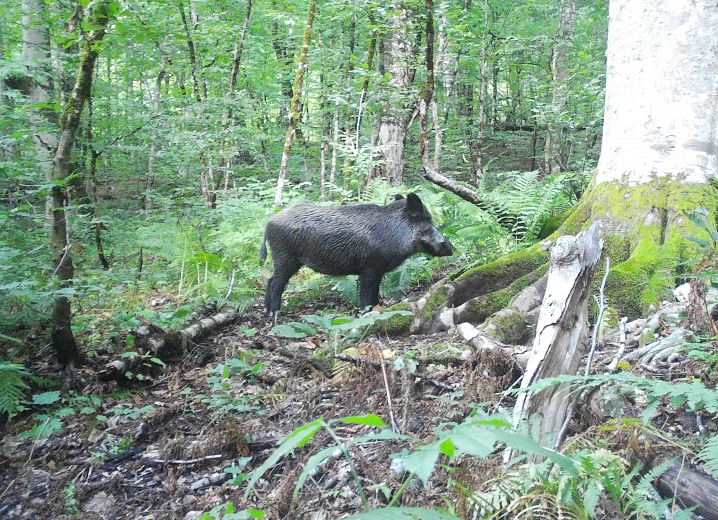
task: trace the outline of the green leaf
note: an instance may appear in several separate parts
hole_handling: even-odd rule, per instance
[[[404,467],[410,472],[416,475],[422,482],[426,486],[432,473],[441,451],[441,443],[435,442],[421,448],[417,451],[411,454],[404,459]]]
[[[593,485],[589,485],[585,491],[583,498],[583,502],[584,506],[591,518],[595,518],[595,509],[599,499],[601,495],[601,490],[599,486],[594,483]]]
[[[378,427],[379,428],[384,428],[387,426],[380,417],[374,414],[369,414],[362,416],[351,416],[340,419],[343,422],[354,424],[360,424]]]
[[[711,471],[713,477],[718,479],[718,435],[714,434],[706,443],[699,453],[699,457],[706,461],[706,464]]]
[[[39,405],[48,405],[56,403],[60,400],[60,391],[51,391],[33,395],[32,399],[34,404]]]
[[[450,438],[443,441],[440,446],[441,453],[446,455],[451,458],[453,458],[455,451],[455,446],[452,440]]]
[[[305,466],[296,483],[293,498],[297,497],[306,479],[313,469],[317,468],[323,461],[331,456],[337,449],[337,445],[332,445],[325,448],[316,453],[309,458]]]
[[[463,452],[483,459],[489,456],[494,450],[494,446],[496,443],[497,432],[483,427],[471,425],[461,425],[454,429],[449,437],[456,447]]]
[[[316,329],[310,326],[296,322],[293,322],[289,324],[283,324],[275,326],[270,330],[269,334],[289,338],[303,338],[309,335],[316,334]]]
[[[296,429],[285,438],[276,449],[261,466],[252,472],[252,476],[245,492],[245,498],[247,497],[256,483],[268,469],[275,465],[282,457],[291,453],[297,448],[305,446],[318,431],[325,426],[324,420],[320,418]]]

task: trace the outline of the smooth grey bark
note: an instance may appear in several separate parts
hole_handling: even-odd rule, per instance
[[[684,182],[705,183],[718,176],[718,146],[716,142],[718,122],[718,6],[712,1],[654,0],[650,2],[634,2],[627,0],[612,0],[609,9],[605,111],[602,147],[596,182],[622,181],[632,185],[648,182],[654,176],[684,176]]]
[[[562,147],[566,126],[563,122],[563,116],[568,100],[565,90],[569,65],[568,60],[574,34],[576,4],[574,0],[562,0],[559,11],[559,23],[552,53],[551,62],[551,68],[553,87],[551,109],[547,119],[547,127],[544,151],[544,171],[546,175],[567,169],[568,154],[563,154]]]

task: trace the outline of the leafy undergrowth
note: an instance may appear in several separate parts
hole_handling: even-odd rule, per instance
[[[467,352],[464,341],[449,334],[392,339],[372,337],[342,345],[339,333],[286,338],[256,305],[237,324],[193,347],[180,364],[166,367],[154,366],[147,376],[121,388],[115,383],[98,383],[94,369],[73,372],[76,387],[61,400],[55,391],[42,394],[45,404],[35,402],[35,415],[21,415],[4,427],[0,476],[0,518],[195,519],[211,511],[214,518],[245,518],[255,514],[270,519],[322,519],[341,518],[390,505],[431,518],[470,517],[488,506],[477,502],[493,495],[481,495],[501,477],[509,501],[511,485],[521,487],[529,480],[518,465],[507,470],[490,434],[482,442],[480,430],[461,422],[470,416],[483,417],[479,403],[489,410],[511,409],[513,398],[501,395],[519,376],[508,354]],[[605,483],[618,482],[617,495],[626,495],[621,487],[640,480],[631,469],[655,456],[659,445],[684,445],[673,454],[685,453],[697,431],[694,416],[664,403],[653,410],[654,424],[661,423],[661,431],[628,421],[603,428],[604,421],[585,406],[574,420],[572,444],[589,455],[554,455],[553,459],[567,474],[557,490],[540,472],[533,474],[543,486],[522,498],[538,507],[564,497],[554,509],[574,517],[565,493],[573,492],[600,517],[616,508]],[[38,353],[38,361],[28,366],[30,372],[57,382],[57,367],[44,364],[48,353]],[[487,451],[479,457],[457,456],[462,440],[471,435]],[[313,308],[282,316],[282,324],[298,332]],[[396,424],[402,435],[383,433],[375,426]],[[579,486],[566,485],[573,472],[584,473]],[[100,369],[110,358],[99,354],[91,368]],[[612,357],[606,352],[595,361],[601,367]],[[406,479],[405,467],[412,464],[416,477]],[[381,357],[395,360],[383,373]],[[714,434],[716,422],[706,415],[708,426]],[[453,437],[444,434],[458,424]],[[278,449],[283,438],[297,431]],[[419,445],[431,448],[417,454]],[[638,417],[642,406],[634,402]]]

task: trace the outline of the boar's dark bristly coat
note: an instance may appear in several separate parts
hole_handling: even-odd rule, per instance
[[[267,223],[260,251],[261,261],[266,260],[266,241],[271,249],[275,272],[268,282],[265,300],[267,312],[271,314],[279,310],[282,294],[290,278],[304,265],[319,273],[331,275],[359,275],[361,309],[379,304],[379,285],[384,274],[394,269],[413,254],[422,252],[435,256],[450,256],[454,250],[452,245],[433,224],[430,214],[416,194],[412,193],[385,206],[370,204],[334,207],[299,204],[272,217]]]

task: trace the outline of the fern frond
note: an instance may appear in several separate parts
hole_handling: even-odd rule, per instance
[[[698,455],[704,460],[711,471],[714,478],[718,478],[718,435],[713,435],[706,443]]]
[[[25,390],[29,388],[27,384],[22,379],[22,377],[29,377],[29,374],[23,365],[4,361],[0,361],[0,413],[8,413],[8,419],[12,419],[18,412],[24,409],[23,403],[25,403]]]

